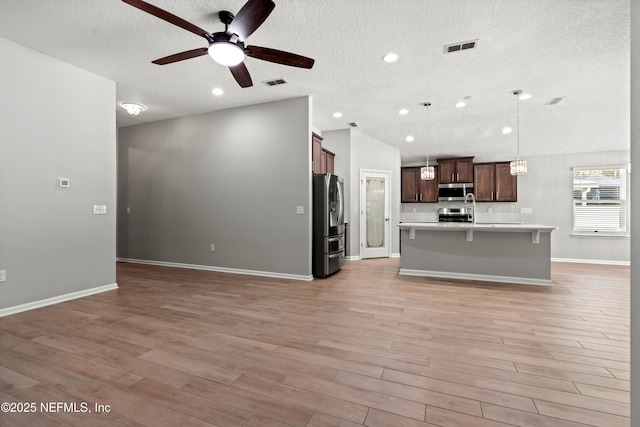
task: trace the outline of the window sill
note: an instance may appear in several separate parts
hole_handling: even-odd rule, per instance
[[[613,238],[628,239],[631,235],[628,233],[622,233],[600,232],[572,232],[571,235],[572,237],[583,238]]]

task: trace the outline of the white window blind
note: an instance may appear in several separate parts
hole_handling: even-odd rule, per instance
[[[627,189],[626,184],[627,171],[625,167],[592,167],[588,168],[573,168],[573,232],[580,234],[626,234]]]

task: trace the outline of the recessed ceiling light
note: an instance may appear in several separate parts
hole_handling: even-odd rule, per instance
[[[335,118],[339,118],[343,117],[343,113],[339,112],[335,112],[334,114],[333,112],[333,117]]]
[[[406,141],[410,143],[414,141],[414,137],[411,135],[410,135],[406,137]]]
[[[388,63],[391,63],[396,61],[400,58],[399,57],[397,54],[393,53],[389,53],[383,57],[383,60]]]
[[[460,101],[454,105],[458,108],[461,108],[466,106],[466,103],[464,101]]]
[[[215,88],[211,91],[214,96],[219,96],[225,93],[224,92],[221,88]]]
[[[526,93],[522,93],[519,97],[520,100],[527,100],[531,98],[533,96],[530,94]]]
[[[504,134],[508,134],[512,132],[512,128],[507,126],[502,129],[502,133]]]
[[[400,109],[398,113],[401,115],[407,115],[409,112],[409,110],[407,109]]]

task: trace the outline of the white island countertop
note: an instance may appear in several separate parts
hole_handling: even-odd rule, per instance
[[[473,231],[484,232],[528,232],[532,233],[532,243],[536,244],[539,243],[539,233],[550,233],[558,227],[538,224],[506,223],[484,223],[458,222],[402,222],[397,225],[401,229],[409,229],[409,239],[415,239],[415,230],[444,231],[464,231],[467,235],[467,241],[473,241]]]

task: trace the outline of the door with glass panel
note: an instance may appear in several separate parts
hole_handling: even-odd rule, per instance
[[[384,171],[371,171],[361,170],[360,175],[360,258],[389,257],[390,253],[390,247],[389,228],[390,224],[389,209],[389,186],[390,172]]]

